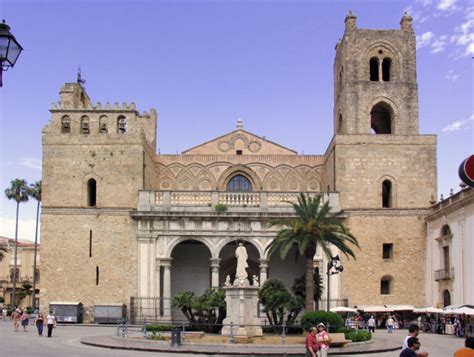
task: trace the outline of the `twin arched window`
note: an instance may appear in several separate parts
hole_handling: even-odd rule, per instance
[[[231,178],[227,184],[226,190],[230,192],[247,192],[252,191],[252,185],[249,179],[241,174],[237,174]]]
[[[382,81],[387,82],[391,80],[391,68],[392,62],[390,58],[386,57],[382,59],[378,57],[372,57],[369,62],[369,71],[370,81]]]

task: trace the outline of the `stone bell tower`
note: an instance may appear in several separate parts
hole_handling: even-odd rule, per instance
[[[377,30],[357,29],[356,18],[351,12],[345,17],[345,32],[342,40],[337,43],[334,67],[334,124],[335,134],[373,134],[418,135],[418,92],[416,74],[416,43],[412,25],[412,18],[406,14],[402,17],[400,30]]]
[[[416,71],[416,46],[411,17],[406,14],[402,16],[400,29],[386,30],[358,29],[355,15],[349,13],[345,19],[345,33],[337,44],[334,66],[334,136],[326,155],[332,164],[332,189],[340,193],[340,206],[347,213],[347,224],[360,243],[361,250],[356,250],[357,260],[344,262],[345,271],[341,276],[341,286],[340,297],[349,299],[350,306],[370,301],[374,304],[424,304],[423,279],[424,246],[425,228],[423,218],[429,208],[431,198],[436,195],[436,137],[432,135],[419,135],[418,94]],[[358,275],[362,280],[350,278]]]

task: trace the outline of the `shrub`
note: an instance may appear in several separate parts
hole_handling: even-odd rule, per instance
[[[226,204],[218,203],[220,204],[216,204],[215,209],[215,210],[218,214],[227,212],[228,208]]]
[[[345,338],[354,342],[358,342],[371,340],[372,336],[373,335],[369,332],[365,330],[361,330],[359,329],[358,331],[352,330],[351,332],[345,333]]]
[[[173,329],[173,325],[155,324],[145,325],[147,332],[163,332],[170,331]]]
[[[303,315],[301,319],[301,325],[304,330],[309,331],[310,327],[317,326],[317,324],[322,323],[326,325],[328,332],[335,332],[343,326],[343,319],[336,313],[329,312],[323,311],[314,311],[312,312],[308,312]]]

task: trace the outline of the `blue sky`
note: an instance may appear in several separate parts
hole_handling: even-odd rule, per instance
[[[334,46],[344,32],[344,18],[350,9],[356,15],[359,28],[398,29],[403,12],[407,9],[413,17],[418,46],[417,56],[418,68],[420,133],[438,135],[438,193],[447,196],[451,187],[456,192],[459,188],[457,169],[461,161],[474,152],[473,82],[472,59],[474,52],[474,1],[445,0],[379,1],[314,0],[310,1],[104,1],[44,1],[0,0],[0,15],[10,25],[15,36],[25,49],[15,67],[4,74],[4,86],[0,91],[0,186],[3,192],[13,178],[26,178],[30,183],[41,178],[41,128],[49,122],[51,103],[58,100],[59,88],[64,82],[74,82],[79,64],[92,102],[135,102],[140,111],[156,108],[158,112],[158,148],[161,153],[176,153],[233,130],[238,117],[242,117],[245,129],[305,154],[323,154],[332,137],[333,77]],[[0,199],[0,235],[14,236],[15,203],[3,198],[3,193]],[[21,205],[20,238],[33,239],[35,202]]]

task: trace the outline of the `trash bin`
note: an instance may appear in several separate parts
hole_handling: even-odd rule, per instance
[[[178,328],[173,328],[171,332],[171,346],[173,347],[177,347],[181,346],[181,330]]]

